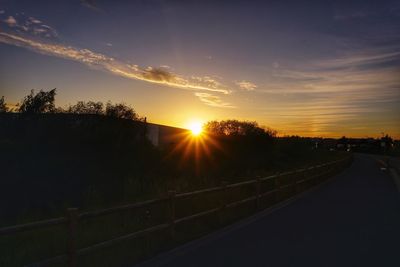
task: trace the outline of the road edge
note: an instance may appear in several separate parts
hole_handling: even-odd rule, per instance
[[[162,266],[175,258],[199,247],[204,244],[220,238],[236,230],[244,227],[252,223],[262,217],[267,216],[272,213],[293,203],[297,200],[306,196],[331,182],[339,175],[349,168],[353,162],[352,160],[351,163],[339,172],[334,175],[321,183],[288,199],[276,204],[257,213],[248,217],[242,219],[234,223],[209,233],[202,237],[193,240],[167,251],[161,253],[150,259],[138,263],[131,267],[157,267]]]

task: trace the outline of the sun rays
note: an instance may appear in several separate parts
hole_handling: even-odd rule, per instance
[[[215,156],[220,153],[225,154],[223,147],[214,136],[208,133],[203,128],[203,124],[197,121],[193,121],[187,125],[188,130],[172,138],[176,140],[180,140],[176,143],[172,144],[166,157],[169,158],[176,158],[178,163],[182,168],[191,165],[197,174],[200,174],[204,166],[215,165]]]
[[[192,135],[196,137],[201,135],[203,131],[203,126],[201,122],[195,121],[197,122],[193,122],[189,124],[189,130],[190,130]]]

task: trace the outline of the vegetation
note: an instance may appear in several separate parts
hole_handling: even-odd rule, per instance
[[[257,176],[311,165],[339,157],[340,153],[315,148],[315,140],[310,138],[292,137],[277,138],[275,131],[261,127],[255,122],[231,120],[209,122],[204,127],[205,132],[201,138],[184,137],[180,143],[164,147],[154,147],[146,137],[146,124],[131,107],[125,105],[90,101],[86,102],[81,101],[65,110],[55,108],[56,88],[47,92],[31,93],[22,100],[20,111],[22,116],[0,116],[0,144],[1,150],[0,161],[3,178],[0,185],[1,194],[14,205],[0,204],[0,213],[3,225],[64,213],[63,208],[67,206],[80,206],[83,210],[113,205],[118,203],[143,199],[162,194],[169,190],[188,191],[218,185],[223,181],[236,182]],[[0,102],[5,110],[4,97]]]
[[[113,104],[109,101],[106,106],[105,115],[110,117],[123,119],[136,120],[142,120],[137,114],[134,110],[134,109],[122,103],[117,104]]]
[[[85,209],[110,205],[117,203],[139,199],[161,194],[170,189],[186,191],[217,185],[223,180],[232,182],[286,169],[330,159],[334,153],[312,150],[312,142],[307,139],[294,139],[281,141],[273,130],[261,128],[256,122],[231,120],[210,122],[205,125],[205,134],[200,139],[182,138],[182,142],[172,146],[155,148],[146,137],[146,124],[131,107],[124,104],[117,104],[88,101],[80,101],[64,110],[55,107],[56,88],[47,92],[41,90],[37,95],[33,90],[23,100],[20,106],[20,112],[31,116],[21,116],[15,121],[15,116],[1,118],[0,123],[8,126],[0,133],[1,159],[3,176],[8,178],[2,180],[2,195],[7,197],[14,206],[6,205],[0,209],[2,218],[10,218],[2,223],[7,224],[33,217],[63,212],[62,207],[73,205]]]
[[[205,133],[199,138],[187,135],[178,143],[163,147],[154,147],[146,137],[147,125],[131,107],[121,104],[81,101],[65,110],[55,107],[55,89],[48,92],[40,91],[37,95],[32,91],[21,103],[20,115],[6,114],[0,116],[0,145],[1,149],[0,160],[2,175],[0,182],[0,193],[6,201],[0,203],[1,226],[11,225],[63,215],[66,207],[78,207],[81,211],[101,208],[165,195],[168,190],[183,192],[220,185],[223,180],[230,183],[328,161],[341,157],[342,153],[315,149],[311,139],[298,137],[278,138],[273,130],[262,128],[255,122],[231,120],[210,122],[205,125]],[[39,255],[46,257],[64,252],[65,229],[60,227],[21,235],[16,239],[10,238],[0,239],[1,259],[0,264],[19,266],[37,260]],[[102,217],[81,225],[79,247],[86,246],[149,225],[151,220],[161,220],[163,215],[148,214],[146,209]],[[182,214],[191,210],[200,210],[218,201],[217,196],[210,195],[205,199],[186,200],[176,211]],[[215,220],[209,220],[186,228],[181,233],[187,234],[177,239],[183,241],[215,228]],[[21,240],[40,240],[34,251]],[[231,221],[247,214],[250,209],[243,208]],[[244,196],[255,188],[235,192],[235,196]],[[143,254],[143,247],[138,240],[133,247]],[[162,241],[155,241],[157,249],[160,242],[169,243],[168,236]],[[123,253],[123,249],[116,247],[118,251],[106,250],[111,253]],[[15,251],[24,251],[22,256],[14,256]],[[95,266],[108,265],[99,260]],[[101,251],[94,256],[101,258]],[[165,207],[160,207],[161,214]]]
[[[6,105],[4,98],[4,97],[3,95],[0,99],[0,113],[4,113],[8,112],[8,107]]]
[[[104,106],[102,102],[98,102],[90,101],[86,102],[82,101],[78,101],[76,105],[70,105],[66,111],[68,112],[66,113],[79,114],[93,114],[100,115],[104,114],[104,109],[103,111]]]
[[[145,121],[145,119],[140,117],[133,108],[123,103],[118,103],[114,104],[109,101],[105,105],[99,101],[78,101],[75,105],[70,105],[65,109],[61,107],[56,107],[55,104],[56,88],[48,91],[41,90],[35,94],[34,90],[31,90],[30,94],[24,97],[24,98],[19,105],[18,112],[24,114],[64,113],[71,114],[83,114],[102,115],[115,118],[139,121]],[[7,108],[3,95],[0,99],[0,114],[11,111]]]
[[[208,133],[213,135],[222,136],[237,136],[258,137],[271,138],[276,136],[276,131],[269,129],[265,129],[259,126],[257,122],[250,122],[246,121],[242,122],[237,120],[224,120],[222,121],[213,121],[207,122],[204,126],[204,130]]]
[[[53,89],[47,92],[46,92],[42,90],[39,91],[39,93],[35,94],[33,89],[32,91],[31,89],[31,93],[24,98],[19,108],[19,112],[29,114],[50,113],[54,113],[56,109],[55,108],[55,103],[56,89]]]

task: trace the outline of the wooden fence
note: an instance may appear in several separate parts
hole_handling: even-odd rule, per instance
[[[253,180],[230,184],[223,182],[221,186],[204,189],[190,192],[178,193],[174,191],[169,191],[167,196],[141,202],[134,203],[93,211],[79,212],[78,208],[68,208],[65,217],[56,218],[24,224],[0,228],[0,236],[10,235],[15,233],[58,225],[65,225],[68,232],[68,249],[67,253],[32,264],[32,266],[45,266],[62,262],[67,262],[69,266],[73,267],[77,266],[77,258],[99,249],[108,247],[120,242],[128,240],[151,233],[156,231],[165,230],[169,231],[172,238],[175,236],[175,225],[208,215],[213,214],[221,214],[225,209],[232,208],[248,202],[254,201],[255,212],[260,211],[262,200],[267,196],[275,198],[275,203],[288,199],[288,197],[282,196],[281,192],[289,190],[291,192],[290,196],[296,195],[305,189],[299,190],[302,184],[308,183],[306,189],[311,187],[317,185],[325,179],[343,168],[352,161],[352,156],[342,159],[319,165],[293,171],[281,173],[266,177],[260,177]],[[95,244],[91,246],[78,249],[76,245],[77,237],[77,228],[80,222],[87,219],[120,212],[149,206],[161,202],[167,202],[168,216],[168,221],[157,225]],[[220,192],[221,200],[213,208],[187,216],[178,218],[175,215],[175,211],[176,201],[186,198],[200,195],[212,192]],[[226,201],[226,197],[231,189],[250,185],[254,185],[254,194],[250,197],[232,202]],[[261,190],[262,186],[266,181],[272,182],[273,186],[266,191]],[[290,177],[283,182],[283,177]]]

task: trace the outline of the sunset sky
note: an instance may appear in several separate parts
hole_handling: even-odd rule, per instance
[[[33,89],[57,89],[56,105],[63,107],[81,100],[124,102],[130,105],[150,122],[182,127],[186,127],[192,122],[227,119],[256,120],[261,125],[275,129],[281,134],[330,137],[350,136],[355,137],[379,137],[383,132],[400,139],[400,1],[207,1],[181,0],[83,1],[76,0],[64,1],[0,0],[0,98],[3,94],[7,102],[14,105]]]

